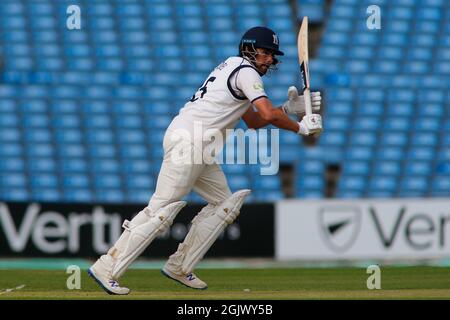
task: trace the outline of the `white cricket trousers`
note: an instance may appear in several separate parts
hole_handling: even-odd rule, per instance
[[[209,203],[215,205],[220,203],[232,195],[228,185],[226,178],[219,164],[208,164],[203,161],[194,161],[194,153],[197,152],[197,157],[201,151],[188,141],[180,139],[174,142],[173,139],[176,134],[168,129],[165,134],[163,143],[164,153],[164,157],[158,178],[155,191],[149,202],[149,208],[155,213],[158,209],[181,199],[193,190]],[[181,149],[185,153],[180,153]]]

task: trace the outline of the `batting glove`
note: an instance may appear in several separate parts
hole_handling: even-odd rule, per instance
[[[299,130],[296,134],[307,136],[311,136],[318,137],[321,133],[323,131],[322,124],[322,117],[318,114],[313,114],[309,115],[305,115],[302,120],[301,122],[298,122],[299,126]]]
[[[288,114],[296,114],[301,116],[305,114],[305,104],[303,95],[299,95],[296,86],[291,86],[288,90],[288,99],[282,106],[283,111]],[[311,104],[313,112],[319,112],[321,107],[321,93],[318,91],[314,92],[311,92]]]

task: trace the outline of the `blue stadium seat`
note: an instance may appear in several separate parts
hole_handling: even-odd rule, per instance
[[[52,139],[52,135],[51,131],[46,128],[41,127],[43,128],[32,128],[26,129],[26,130],[23,134],[23,138],[25,142],[29,143],[33,142],[34,143],[50,143]]]
[[[408,161],[404,169],[404,174],[407,176],[426,176],[431,174],[432,172],[431,164],[427,162],[410,162]]]
[[[83,189],[71,188],[67,188],[62,191],[63,195],[62,196],[62,201],[69,202],[78,202],[91,203],[94,198],[92,193],[91,190],[82,188]]]
[[[148,156],[147,150],[144,144],[121,144],[120,147],[119,153],[121,157],[128,158],[147,158]]]
[[[134,129],[136,130],[141,128],[142,124],[142,120],[141,118],[138,114],[134,115],[130,115],[126,114],[128,115],[122,115],[114,120],[114,124],[117,129],[120,130],[130,130]]]
[[[319,143],[324,145],[339,146],[343,146],[346,144],[347,138],[345,133],[340,131],[329,131],[327,130],[321,135]]]
[[[121,171],[127,174],[133,174],[131,173],[140,174],[147,174],[155,171],[154,167],[151,164],[149,160],[137,160],[133,159],[123,163],[121,163],[120,167]]]
[[[23,171],[25,168],[25,164],[23,159],[19,157],[3,157],[1,162],[0,160],[0,171],[8,172],[15,171]]]
[[[381,144],[376,153],[376,157],[381,160],[400,161],[403,157],[404,159],[404,148],[403,148],[399,146],[385,146]]]
[[[247,176],[241,175],[228,175],[227,178],[228,183],[231,189],[233,190],[237,190],[242,189],[249,188],[249,180]]]
[[[347,102],[331,101],[327,104],[327,107],[326,112],[331,115],[336,116],[336,115],[347,116],[351,115],[352,111],[352,107],[351,103]]]
[[[436,134],[432,133],[422,132],[416,132],[412,134],[411,140],[411,144],[414,146],[426,146],[424,147],[431,146],[436,146],[438,142],[438,138]]]
[[[298,179],[296,185],[298,189],[303,190],[323,190],[325,184],[323,175],[313,175],[309,174],[308,176],[302,177]]]
[[[379,120],[375,117],[367,117],[364,116],[356,118],[352,126],[353,130],[360,131],[374,131],[378,129],[379,127]]]
[[[406,133],[402,132],[384,132],[381,136],[379,141],[381,145],[388,146],[403,146],[407,144],[408,140],[408,136]]]
[[[90,183],[90,180],[88,176],[83,174],[63,174],[61,177],[62,185],[63,187],[72,188],[88,188]]]
[[[96,19],[89,19],[88,24],[91,29],[100,30],[111,30],[114,26],[114,19],[112,18],[107,15],[105,16],[99,16],[94,18]],[[99,39],[101,38],[100,36]]]
[[[284,195],[282,191],[278,190],[272,190],[268,191],[260,192],[255,192],[254,202],[273,202],[278,201],[284,199]]]
[[[28,180],[25,174],[20,172],[2,172],[4,173],[0,173],[0,186],[1,188],[5,187],[9,187],[14,188],[12,187],[18,188],[16,187],[26,188],[27,180]]]
[[[25,202],[30,200],[30,196],[29,191],[23,188],[15,188],[8,187],[6,188],[0,187],[1,200],[4,201],[16,201]]]
[[[102,173],[115,174],[120,172],[120,163],[116,159],[102,158],[97,158],[99,159],[94,159],[90,161],[89,167],[90,171],[96,173]]]
[[[109,44],[104,44],[96,46],[92,48],[92,53],[96,56],[100,58],[112,58],[117,57],[120,55],[121,49],[118,45],[117,45],[113,43]],[[128,45],[127,48],[123,48],[124,52],[127,52]],[[101,39],[105,39],[103,34]]]
[[[76,158],[85,156],[86,151],[83,145],[77,144],[59,144],[57,150],[57,155],[60,157],[72,157]]]
[[[400,162],[396,161],[383,161],[383,159],[378,160],[378,159],[373,162],[373,167],[372,171],[374,175],[379,176],[396,176],[400,175],[401,171],[401,167]]]
[[[387,198],[391,198],[395,196],[395,191],[393,190],[368,190],[367,194],[366,195],[371,198],[383,198],[381,199]]]
[[[114,135],[112,131],[106,131],[106,129],[101,130],[103,131],[90,130],[85,132],[86,141],[91,144],[109,144],[113,143],[114,139]]]
[[[347,54],[349,54],[349,58],[358,59],[370,59],[374,57],[375,56],[375,52],[372,48],[363,46],[356,46]],[[381,60],[380,63],[382,62]]]
[[[125,200],[127,203],[131,203],[146,204],[148,203],[152,195],[151,191],[149,190],[135,189],[127,189],[126,193],[125,194]]]
[[[60,100],[53,102],[50,106],[50,111],[55,114],[59,114],[59,113],[63,114],[68,113],[75,113],[79,111],[79,107],[77,103],[75,101],[67,100]],[[45,112],[47,106],[43,103],[39,103],[39,101],[36,101],[34,108],[34,112]],[[39,110],[37,109],[37,105],[39,105]]]
[[[369,184],[369,189],[372,190],[381,190],[394,191],[397,187],[398,182],[397,181],[395,177],[387,176],[375,176],[370,179]]]
[[[432,193],[434,193],[438,195],[450,195],[450,176],[443,176],[439,175],[434,177],[431,183],[432,185]]]
[[[323,188],[316,189],[306,188],[297,187],[295,191],[295,196],[304,199],[320,199],[324,197],[324,192]]]
[[[83,137],[82,133],[79,130],[75,129],[64,128],[62,129],[54,131],[54,135],[56,143],[66,144],[69,143],[82,143]]]
[[[4,59],[0,90],[0,196],[2,201],[107,202],[146,203],[151,196],[163,155],[162,142],[165,130],[173,117],[204,81],[210,71],[224,58],[237,54],[237,45],[243,32],[253,25],[267,25],[277,32],[285,55],[279,71],[265,81],[268,94],[277,104],[286,100],[286,87],[299,84],[295,28],[303,16],[308,16],[311,24],[319,22],[326,28],[310,62],[312,87],[323,92],[324,133],[314,147],[307,147],[298,136],[282,132],[280,136],[280,162],[295,166],[295,195],[302,198],[324,198],[324,175],[326,166],[335,163],[343,167],[336,196],[340,198],[450,196],[450,120],[447,106],[450,102],[447,79],[450,72],[450,24],[445,23],[450,17],[449,5],[443,0],[337,0],[328,4],[321,0],[298,0],[294,7],[284,0],[209,1],[187,0],[183,1],[129,0],[118,6],[104,1],[87,2],[81,10],[85,16],[81,30],[57,29],[67,20],[66,3],[54,4],[49,0],[34,2],[7,0],[0,3],[1,53]],[[253,179],[254,174],[260,175],[261,165],[224,167],[232,187],[251,187],[255,191],[250,201],[276,201],[284,198],[278,175]],[[379,5],[382,10],[382,30],[369,30],[366,25],[368,5]],[[192,201],[205,201],[194,194],[186,198]]]
[[[265,190],[277,190],[281,189],[281,185],[280,178],[278,175],[268,175],[266,176],[260,176],[253,180],[253,187],[258,189]],[[247,185],[252,181],[247,181]]]
[[[375,132],[356,132],[350,136],[350,140],[348,142],[353,145],[368,146],[374,146],[377,142],[377,133]]]
[[[32,141],[25,141],[23,149],[26,152],[27,156],[33,159],[37,157],[52,157],[54,154],[56,149],[54,145],[50,143],[40,143],[42,142],[37,143]],[[15,146],[9,145],[13,148],[7,153],[12,153],[6,155],[15,155],[19,153],[22,149]]]
[[[436,168],[435,169],[437,174],[439,174],[450,175],[450,164],[445,162],[440,162],[436,164]]]
[[[360,191],[365,190],[367,184],[365,176],[342,176],[339,181],[338,186],[339,190],[356,190]]]
[[[62,157],[58,159],[58,165],[60,172],[75,173],[83,173],[87,172],[88,168],[88,164],[86,160],[83,158],[66,158]]]
[[[221,165],[221,167],[223,171],[226,175],[230,174],[237,175],[246,175],[250,170],[252,173],[256,173],[260,172],[260,166],[258,165],[244,165],[233,163],[229,164],[228,165],[226,161],[224,161],[225,163]]]
[[[155,32],[174,30],[175,28],[175,20],[168,17],[161,16],[157,16],[147,20],[146,22],[150,31],[154,30]]]
[[[151,175],[133,174],[129,174],[125,176],[124,183],[127,189],[135,189],[146,190],[148,195],[151,189],[152,190],[153,190],[156,184],[155,178]]]
[[[53,174],[46,173],[44,174],[31,174],[29,178],[31,187],[36,189],[41,188],[48,188],[57,189],[58,187],[58,178],[57,176]]]
[[[408,74],[426,74],[429,70],[429,65],[427,62],[419,61],[411,61],[403,63],[403,71]]]
[[[429,147],[428,148],[423,146],[419,146],[417,147],[413,147],[408,150],[407,154],[407,158],[410,159],[418,160],[431,161],[434,157],[434,149]]]
[[[0,112],[0,128],[11,127],[15,127],[18,125],[19,121],[19,119],[17,115],[13,113]]]
[[[390,118],[385,118],[383,126],[385,131],[389,132],[392,131],[408,131],[411,124],[410,123],[408,118],[402,117],[392,117]]]
[[[440,119],[436,117],[437,118],[432,117],[434,118],[422,118],[422,120],[421,121],[417,120],[414,125],[414,129],[418,132],[428,132],[437,133],[441,128]]]
[[[370,171],[369,163],[365,161],[350,161],[343,164],[343,169],[342,171],[344,175],[368,175]]]
[[[427,178],[423,177],[419,177],[410,176],[406,177],[405,177],[401,180],[400,185],[401,190],[416,191],[422,192],[425,193],[428,187],[428,182]]]
[[[338,198],[347,199],[357,199],[363,197],[364,193],[362,190],[354,190],[342,189],[338,189],[336,193],[336,195]],[[322,198],[323,196],[321,195],[317,198]]]
[[[94,198],[96,202],[117,203],[122,203],[126,197],[121,189],[105,189],[101,188],[103,189],[94,190]]]
[[[121,179],[119,175],[109,174],[103,174],[101,175],[95,175],[92,177],[93,185],[95,189],[120,188],[122,183]]]
[[[39,187],[35,189],[32,188],[31,191],[31,197],[30,195],[31,200],[35,201],[44,202],[61,202],[61,192],[56,188],[45,188]]]
[[[28,169],[32,172],[52,172],[56,170],[56,161],[52,158],[44,157],[46,158],[33,158],[28,161],[27,165]]]
[[[417,115],[423,117],[437,117],[437,118],[441,117],[444,113],[444,106],[443,104],[435,103],[425,103],[427,104],[420,105],[420,106],[417,111]]]
[[[5,142],[2,141],[0,144],[0,156],[3,157],[7,157],[12,156],[10,157],[18,156],[22,156],[23,152],[23,148],[21,143],[17,141]]]
[[[356,111],[357,112],[361,115],[364,116],[380,116],[384,114],[384,108],[382,103],[378,102],[364,102],[366,103],[361,103]]]
[[[325,168],[323,163],[322,162],[314,161],[302,161],[296,164],[297,172],[297,177],[301,177],[306,174],[310,174],[309,173],[317,175],[319,174],[323,174]]]
[[[55,128],[60,129],[76,129],[80,127],[80,120],[78,116],[79,115],[59,115],[54,117],[51,119],[51,123]]]
[[[412,47],[411,49],[410,47],[407,53],[407,58],[413,60],[421,60],[428,61],[432,59],[433,55],[431,51],[426,49],[427,48],[418,48]]]

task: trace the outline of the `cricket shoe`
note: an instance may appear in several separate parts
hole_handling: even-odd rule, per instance
[[[164,267],[165,268],[161,269],[161,273],[167,277],[180,283],[186,286],[194,289],[203,290],[207,289],[207,284],[198,278],[194,273],[184,274],[178,274],[171,272],[168,268]]]
[[[98,259],[96,263],[88,269],[89,276],[93,278],[100,286],[106,292],[111,295],[126,295],[131,291],[125,287],[120,287],[119,283],[116,280],[112,279],[110,269],[111,271],[112,267],[108,268],[107,266],[112,263],[112,259],[109,255],[105,255]]]

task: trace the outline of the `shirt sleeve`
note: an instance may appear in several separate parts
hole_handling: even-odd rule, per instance
[[[236,74],[235,83],[236,89],[243,93],[243,94],[252,104],[256,100],[263,97],[267,97],[264,88],[263,82],[261,76],[253,68],[247,67],[242,69]]]

